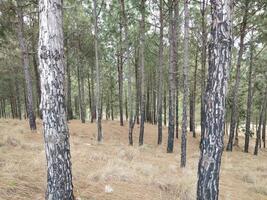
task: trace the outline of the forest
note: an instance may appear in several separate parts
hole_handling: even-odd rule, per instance
[[[267,160],[266,137],[267,103],[267,0],[261,0],[67,0],[0,0],[0,199],[7,200],[45,199],[50,200],[205,200],[267,200]]]

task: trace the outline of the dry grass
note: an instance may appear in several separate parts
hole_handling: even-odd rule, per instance
[[[121,128],[118,122],[103,121],[104,135],[104,142],[100,144],[95,143],[96,133],[96,124],[82,124],[78,121],[71,121],[69,125],[71,135],[70,139],[72,156],[73,178],[76,198],[80,200],[139,200],[188,200],[195,199],[197,175],[197,167],[199,155],[198,147],[199,139],[194,139],[188,134],[187,168],[180,170],[180,141],[175,139],[175,149],[173,154],[166,154],[166,142],[160,147],[156,146],[157,136],[157,127],[146,123],[145,132],[145,145],[139,148],[136,144],[132,147],[127,146],[127,126]],[[11,199],[21,200],[35,199],[44,199],[46,183],[45,155],[40,121],[38,121],[38,131],[34,133],[30,132],[26,121],[9,120],[0,120],[0,200]],[[243,153],[241,148],[236,147],[234,153],[224,152],[222,164],[220,188],[220,199],[225,200],[267,200],[267,150],[260,150],[259,156],[255,157],[251,153],[247,154]],[[137,143],[139,126],[135,126],[134,142]],[[105,187],[114,189],[109,193],[105,193]],[[164,132],[164,139],[166,140],[167,130],[165,127]],[[240,138],[240,146],[244,139]],[[251,141],[251,146],[254,146],[254,141]]]

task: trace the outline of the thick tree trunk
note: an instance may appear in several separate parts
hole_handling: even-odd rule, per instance
[[[139,144],[140,146],[143,145],[144,139],[144,131],[145,113],[145,68],[144,64],[145,60],[144,56],[145,40],[145,1],[147,0],[141,0],[141,6],[140,10],[141,14],[140,33],[140,76],[139,76],[141,79],[140,83],[141,85],[140,96],[141,94],[140,110],[141,120],[140,125]]]
[[[230,26],[230,10],[231,0],[227,0],[223,1],[211,1],[211,17],[212,21],[211,32],[211,39],[209,47],[209,64],[208,79],[205,97],[205,131],[203,135],[201,147],[200,158],[198,168],[198,174],[197,197],[198,200],[218,200],[219,194],[219,180],[221,160],[223,149],[223,130],[225,115],[225,99],[227,86],[227,82],[229,70],[230,48],[231,41]]]
[[[39,53],[41,85],[41,106],[43,117],[43,129],[47,162],[47,184],[46,199],[48,200],[65,199],[74,200],[73,191],[70,155],[69,134],[64,104],[64,79],[65,75],[64,64],[63,25],[62,12],[63,6],[61,0],[39,0],[40,24],[39,47]]]
[[[201,20],[201,36],[202,40],[201,49],[201,101],[200,112],[201,130],[201,138],[200,145],[202,142],[201,143],[205,130],[205,113],[204,100],[205,96],[206,78],[206,61],[207,55],[206,57],[207,51],[207,35],[206,16],[206,11],[208,0],[201,0],[200,6]]]
[[[251,42],[250,51],[250,61],[248,75],[248,87],[247,104],[246,121],[245,135],[245,139],[244,152],[248,153],[249,149],[249,142],[251,130],[250,128],[251,122],[252,103],[252,76],[253,58],[253,41]]]
[[[176,72],[175,74],[176,68],[176,55],[175,57],[176,51],[175,52],[176,44],[175,46],[176,40],[176,30],[173,29],[177,27],[176,25],[174,28],[174,20],[175,22],[174,15],[174,5],[178,2],[169,0],[168,5],[169,3],[169,55],[169,68],[168,72],[169,92],[169,107],[168,132],[168,136],[167,153],[172,153],[173,151],[174,136],[175,124],[175,106],[176,98],[175,100],[176,86]]]
[[[18,6],[17,10],[18,20],[19,20],[18,25],[18,38],[21,52],[22,56],[22,61],[24,69],[24,73],[26,85],[27,99],[27,106],[28,114],[27,112],[29,119],[29,123],[31,130],[36,130],[36,126],[34,110],[33,102],[32,85],[32,81],[30,73],[29,64],[29,57],[27,48],[24,36],[24,29],[23,14],[21,8],[21,2],[19,1],[17,1]]]
[[[95,57],[96,75],[96,80],[97,78],[96,84],[97,82],[96,91],[96,112],[98,136],[97,137],[98,142],[102,142],[103,138],[102,125],[101,121],[102,119],[101,100],[101,93],[100,78],[100,74],[98,52],[98,21],[97,8],[97,4],[96,0],[93,1],[94,5],[94,21],[95,35],[94,39],[95,45]]]
[[[184,30],[185,30],[184,37],[184,55],[183,74],[183,83],[184,87],[183,106],[182,127],[182,131],[181,148],[181,167],[185,167],[186,163],[186,156],[187,130],[187,112],[188,96],[189,92],[188,83],[188,79],[189,57],[189,31],[189,0],[184,0],[184,15],[185,19]]]
[[[236,69],[236,80],[233,91],[232,96],[233,96],[233,100],[231,112],[231,116],[230,131],[229,139],[226,150],[228,151],[232,151],[233,147],[234,133],[236,125],[237,117],[238,95],[240,80],[240,73],[241,64],[244,48],[244,39],[246,35],[246,31],[248,12],[249,4],[249,0],[246,0],[245,3],[245,7],[242,24],[241,23],[240,36],[240,48],[239,48],[237,64]]]

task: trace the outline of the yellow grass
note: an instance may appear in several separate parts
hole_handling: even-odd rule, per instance
[[[95,141],[96,135],[96,125],[90,123],[82,124],[78,121],[72,121],[69,123],[71,138],[70,136],[75,197],[80,200],[188,200],[196,199],[197,166],[199,157],[199,136],[196,140],[188,133],[187,164],[186,169],[180,169],[180,140],[175,140],[174,154],[166,154],[166,148],[167,128],[164,128],[164,144],[160,147],[156,146],[157,138],[157,127],[149,124],[145,125],[145,144],[142,148],[137,145],[139,130],[139,126],[135,126],[134,139],[135,147],[128,147],[127,126],[121,128],[118,121],[103,121],[104,139],[103,144],[99,144]],[[27,121],[9,120],[0,120],[0,200],[44,199],[46,184],[46,165],[41,125],[38,120],[38,131],[34,133],[30,132]],[[259,156],[253,156],[252,153],[246,154],[242,152],[243,138],[240,138],[240,148],[236,146],[233,153],[224,152],[223,156],[220,181],[220,199],[225,200],[267,200],[267,150],[260,149]],[[110,193],[105,193],[105,187],[110,187],[114,190]],[[254,141],[252,139],[250,152],[253,152]]]

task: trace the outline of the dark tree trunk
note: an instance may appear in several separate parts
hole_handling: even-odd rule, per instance
[[[240,80],[240,72],[241,64],[244,48],[244,39],[246,35],[246,30],[249,4],[249,0],[246,0],[245,3],[245,7],[242,24],[241,23],[240,36],[240,48],[239,48],[237,64],[236,69],[236,80],[233,91],[232,95],[233,97],[233,101],[231,111],[231,115],[230,132],[229,139],[226,150],[231,152],[233,147],[234,133],[236,125],[237,117],[238,95]]]
[[[67,92],[66,90],[67,96],[66,94],[67,102],[66,100],[67,108],[67,118],[68,120],[72,120],[73,118],[72,102],[72,98],[71,81],[71,73],[69,63],[68,57],[69,59],[68,52],[69,46],[67,46],[68,44],[67,42],[66,47],[67,45],[66,56],[66,68],[67,78],[66,82],[67,86]]]
[[[64,83],[65,74],[64,63],[63,28],[62,10],[63,6],[61,0],[39,0],[40,24],[39,49],[39,54],[41,85],[41,106],[43,118],[43,129],[45,145],[45,149],[47,162],[47,184],[46,199],[48,200],[63,199],[73,200],[74,198],[73,191],[70,155],[69,134],[65,110]]]
[[[266,148],[266,125],[267,115],[266,117],[267,113],[267,111],[265,108],[263,120],[262,135],[263,148]],[[265,107],[267,106],[266,104]]]
[[[185,30],[184,37],[184,55],[183,74],[183,83],[184,87],[183,102],[183,108],[182,125],[182,129],[181,148],[181,167],[185,167],[186,163],[186,156],[187,130],[187,112],[188,96],[189,92],[188,83],[188,75],[189,61],[188,57],[189,57],[189,31],[189,0],[184,0],[184,15],[185,19],[184,30]]]
[[[164,126],[168,125],[167,124],[167,98],[166,89],[164,86]]]
[[[238,146],[239,144],[238,132],[239,130],[239,122],[240,118],[239,117],[239,112],[237,115],[237,120],[235,132],[235,137],[234,146]]]
[[[129,145],[133,145],[133,138],[132,134],[134,126],[134,122],[135,122],[133,114],[132,95],[132,69],[130,63],[130,57],[128,35],[128,22],[127,17],[125,11],[125,7],[124,0],[121,0],[121,9],[123,21],[125,38],[126,57],[127,61],[128,69],[127,73],[128,85],[128,94],[127,92],[128,99],[128,103],[126,100],[126,109],[127,107],[126,113],[127,113],[126,117],[128,118],[128,110],[129,112],[129,127],[128,131]],[[127,98],[126,99],[127,101]]]
[[[119,104],[120,120],[120,124],[121,126],[125,125],[123,123],[123,58],[122,37],[122,23],[120,22],[120,24],[119,23],[120,29],[120,39],[119,47],[120,45],[117,62],[118,68],[118,76],[119,94]],[[121,22],[122,21],[122,17],[120,17],[120,20]]]
[[[92,124],[95,118],[96,120],[96,109],[95,100],[95,96],[94,81],[94,69],[92,65],[91,70],[91,96],[92,94],[91,103],[91,122]]]
[[[32,80],[29,67],[29,58],[28,51],[25,40],[24,35],[24,29],[23,14],[21,8],[21,2],[19,1],[17,1],[18,6],[17,10],[18,20],[19,20],[18,25],[18,37],[21,53],[23,66],[24,68],[24,73],[26,85],[27,99],[27,106],[28,114],[27,112],[29,119],[29,123],[31,130],[36,130],[36,126],[34,110],[33,102],[32,85]]]
[[[174,15],[174,5],[178,2],[169,0],[168,5],[169,3],[169,44],[170,42],[169,51],[169,68],[168,72],[169,92],[169,105],[168,132],[168,136],[167,153],[172,153],[173,151],[174,136],[175,124],[175,106],[176,98],[175,100],[176,82],[176,78],[175,74],[176,68],[176,58],[175,53],[177,52],[173,49],[177,46],[175,45],[176,41],[175,39],[176,35],[176,30],[174,30],[174,20],[175,22]]]
[[[209,47],[209,63],[208,78],[204,101],[205,103],[205,131],[202,137],[202,143],[200,146],[200,158],[198,168],[197,200],[218,200],[219,194],[219,179],[221,160],[223,149],[223,130],[225,115],[225,100],[229,67],[231,37],[230,30],[230,21],[229,17],[231,12],[230,7],[231,3],[228,1],[211,1],[211,17],[212,21],[211,32],[211,39]]]
[[[263,97],[262,100],[260,115],[259,119],[258,130],[257,128],[256,142],[254,151],[254,155],[258,155],[258,150],[260,146],[261,148],[261,127],[263,123],[263,119],[266,112],[267,100],[267,85],[265,88],[265,92]]]
[[[137,124],[141,123],[139,121],[139,115],[140,111],[139,113],[140,103],[140,81],[139,74],[140,76],[139,60],[139,50],[137,47],[135,50],[135,72],[136,88],[136,120]]]
[[[140,10],[141,14],[140,31],[140,76],[139,76],[141,79],[140,83],[141,87],[140,93],[141,97],[140,107],[141,121],[140,125],[139,144],[140,146],[143,145],[144,139],[144,131],[145,113],[145,73],[144,64],[145,60],[144,56],[145,42],[145,1],[147,0],[141,0],[141,5]]]
[[[251,42],[250,51],[250,61],[248,75],[248,87],[247,104],[246,122],[245,133],[245,139],[244,152],[248,153],[249,149],[249,142],[251,130],[250,128],[251,122],[252,103],[252,75],[253,57],[253,41]],[[253,33],[252,34],[253,36]]]
[[[96,84],[97,82],[96,91],[96,102],[97,128],[98,133],[97,138],[98,142],[102,142],[103,138],[102,125],[101,121],[102,119],[102,113],[101,104],[102,106],[101,99],[101,95],[100,76],[100,71],[98,53],[98,22],[97,5],[97,1],[95,0],[93,1],[94,5],[94,25],[95,33],[94,37],[95,47],[95,57],[96,75]]]
[[[84,87],[82,86],[84,81],[81,80],[83,75],[80,75],[83,73],[81,72],[82,70],[80,65],[82,64],[79,62],[77,64],[77,73],[78,89],[79,105],[80,114],[80,118],[82,123],[85,123],[85,114],[84,109],[85,111],[84,104],[84,89],[83,89]]]
[[[206,78],[206,71],[207,45],[207,35],[206,16],[206,11],[208,0],[201,0],[200,6],[201,20],[201,37],[202,41],[201,48],[201,101],[200,112],[201,130],[201,139],[200,144],[203,143],[201,142],[205,131],[205,115],[204,100],[205,96]]]
[[[190,93],[190,130],[193,134],[194,139],[196,137],[195,126],[195,107],[196,91],[196,81],[197,75],[198,59],[198,46],[197,48],[195,62],[194,76],[193,79],[192,89]]]

